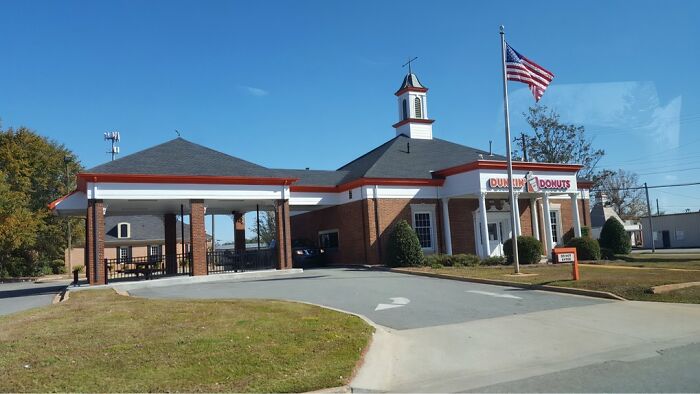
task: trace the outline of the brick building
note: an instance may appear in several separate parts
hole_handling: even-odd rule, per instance
[[[517,205],[509,206],[505,157],[433,137],[433,120],[428,117],[427,90],[414,74],[407,74],[397,92],[398,122],[393,125],[395,137],[335,171],[270,169],[210,149],[179,138],[91,169],[78,175],[78,190],[51,204],[52,209],[60,215],[78,215],[87,217],[86,261],[91,283],[104,283],[104,241],[98,234],[104,233],[104,215],[149,213],[163,215],[165,223],[166,256],[173,236],[168,224],[177,212],[186,212],[190,217],[193,268],[191,274],[200,275],[212,272],[217,256],[208,254],[205,245],[204,214],[235,214],[235,237],[245,243],[243,213],[269,207],[276,213],[277,237],[274,265],[279,269],[291,268],[291,238],[312,240],[327,251],[331,262],[338,264],[383,264],[391,228],[401,218],[413,225],[425,253],[473,253],[483,257],[503,254],[503,242],[515,233],[534,236],[541,240],[547,253],[567,236],[580,236],[582,226],[590,226],[589,203],[590,182],[576,178],[580,165],[524,162],[513,163]],[[515,229],[511,229],[509,218],[511,207],[519,219]]]

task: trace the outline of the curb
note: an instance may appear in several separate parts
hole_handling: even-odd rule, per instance
[[[445,279],[484,284],[513,287],[535,290],[540,290],[554,292],[571,294],[584,296],[622,301],[627,301],[627,299],[612,293],[608,292],[556,286],[530,284],[500,280],[462,277],[450,275],[426,272],[420,272],[393,268],[389,271],[398,273],[435,278]]]
[[[52,301],[52,304],[57,304],[68,300],[69,299],[69,295],[70,293],[67,287],[66,287],[59,293],[55,295]]]

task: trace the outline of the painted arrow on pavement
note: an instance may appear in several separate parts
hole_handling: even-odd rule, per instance
[[[389,299],[393,302],[390,304],[379,303],[375,309],[375,311],[379,311],[388,309],[399,308],[404,306],[411,302],[410,301],[409,299],[404,297],[393,297]]]

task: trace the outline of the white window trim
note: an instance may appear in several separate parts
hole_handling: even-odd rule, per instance
[[[125,261],[129,259],[129,247],[127,246],[120,246],[118,251],[119,255],[119,257],[118,255],[120,261]],[[126,251],[126,255],[124,258],[122,255],[122,251],[124,250]]]
[[[130,223],[126,222],[122,222],[117,224],[117,238],[122,239],[126,239],[130,238]],[[122,236],[121,229],[122,225],[126,225],[127,227],[127,232],[126,236]]]
[[[317,241],[320,237],[320,236],[324,234],[337,233],[338,245],[337,247],[324,247],[327,249],[339,249],[340,247],[340,241],[339,230],[337,229],[329,229],[331,230],[326,230],[318,231],[317,237]],[[320,244],[319,242],[319,247],[323,247]]]
[[[415,230],[416,225],[415,220],[415,215],[422,213],[428,213],[430,220],[430,226],[431,248],[422,248],[423,251],[429,253],[438,253],[436,231],[436,209],[435,204],[411,204],[411,220],[412,228]]]
[[[562,222],[562,217],[560,205],[550,204],[550,213],[554,213],[556,217],[557,221],[556,222],[557,234],[555,234],[558,242],[554,245],[562,245],[563,241],[562,236],[563,238],[562,229],[563,225]]]

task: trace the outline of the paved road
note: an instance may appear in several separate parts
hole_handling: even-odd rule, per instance
[[[61,282],[49,282],[45,283],[27,282],[5,283],[0,283],[0,315],[4,315],[32,308],[51,304],[55,295],[63,290],[71,282],[67,281]]]
[[[352,383],[354,390],[418,392],[506,391],[522,392],[573,391],[595,392],[654,391],[675,392],[700,391],[700,353],[700,305],[610,301],[576,296],[413,276],[388,272],[346,269],[318,269],[282,278],[239,280],[129,290],[133,295],[160,298],[276,298],[311,302],[362,314],[381,326],[362,367]]]
[[[546,310],[606,303],[610,301],[513,288],[474,284],[380,271],[370,271],[362,269],[329,269],[306,270],[303,274],[280,278],[260,279],[205,283],[193,285],[148,288],[130,291],[132,295],[156,298],[242,298],[287,299],[321,304],[364,315],[379,325],[401,330],[450,324]],[[394,304],[391,298],[405,298],[409,301],[406,305]],[[386,309],[375,310],[379,304],[384,304]]]

